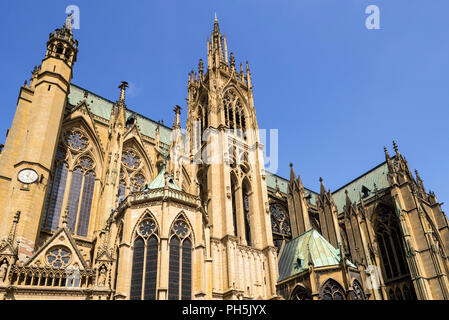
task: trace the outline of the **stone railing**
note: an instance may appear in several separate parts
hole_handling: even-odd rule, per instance
[[[40,267],[20,266],[13,266],[9,273],[9,279],[10,285],[18,287],[20,286],[31,287],[65,288],[74,288],[87,289],[93,287],[95,279],[95,274],[94,270],[83,270],[63,268]]]
[[[192,206],[194,207],[199,205],[199,198],[190,194],[177,190],[168,187],[166,188],[161,188],[149,190],[145,190],[134,193],[128,196],[120,205],[118,209],[119,211],[128,204],[143,203],[141,202],[164,200],[170,200]]]

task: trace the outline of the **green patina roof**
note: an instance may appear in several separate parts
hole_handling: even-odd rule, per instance
[[[153,190],[151,189],[155,189],[164,188],[165,184],[165,171],[166,173],[165,166],[163,168],[153,181],[148,185],[148,189]],[[168,186],[170,187],[168,188],[174,189],[180,191],[182,191],[181,188],[176,185],[173,180],[171,176],[170,175]]]
[[[267,187],[269,187],[275,190],[276,190],[276,186],[278,186],[281,193],[288,194],[288,188],[289,180],[287,180],[274,174],[267,171],[266,174],[266,181]],[[315,205],[318,194],[310,190],[311,189],[304,188],[305,190],[306,196],[311,195],[310,202]]]
[[[369,199],[370,197],[374,196],[374,184],[376,184],[377,189],[381,190],[389,187],[388,178],[387,180],[388,170],[388,166],[386,162],[384,162],[356,179],[337,190],[332,193],[332,195],[334,202],[337,207],[339,213],[343,211],[344,206],[346,203],[346,199],[345,190],[347,190],[349,199],[353,202],[359,203],[360,199],[360,192],[361,194],[363,185],[371,191],[365,199]]]
[[[106,120],[110,119],[114,103],[89,91],[87,102],[88,100],[89,108],[91,113]],[[139,114],[135,113],[131,110],[128,109],[126,113],[127,118],[134,114],[136,117],[136,122],[142,134],[151,138],[155,139],[156,135],[156,130],[158,123]],[[76,105],[84,99],[84,89],[75,85],[71,84],[70,91],[68,98],[68,102],[72,105]],[[160,141],[165,144],[170,144],[171,138],[171,129],[159,124],[159,129]]]
[[[320,233],[313,229],[293,239],[286,243],[279,258],[278,267],[279,265],[279,276],[278,281],[281,281],[304,271],[308,269],[309,259],[309,251],[315,268],[336,265],[340,264],[340,254],[339,250],[333,247]],[[348,260],[347,261],[349,265],[355,268],[356,266]],[[298,258],[302,259],[300,265],[298,263]]]

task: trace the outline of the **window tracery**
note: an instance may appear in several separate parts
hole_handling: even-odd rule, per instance
[[[55,231],[59,226],[62,211],[68,208],[68,228],[71,232],[81,236],[87,236],[95,185],[95,162],[91,153],[87,149],[89,145],[89,140],[82,130],[77,128],[73,128],[64,132],[61,137],[62,144],[57,147],[55,165],[48,185],[47,194],[44,207],[42,227],[47,230],[51,231]],[[68,197],[64,201],[65,195],[68,191]]]
[[[53,267],[58,268],[66,267],[69,263],[71,259],[71,253],[69,249],[65,247],[61,246],[57,246],[59,247],[54,247],[49,250],[46,256],[46,260],[48,264],[49,265]]]
[[[190,300],[192,292],[191,284],[192,280],[192,248],[191,231],[189,226],[181,215],[174,223],[171,232],[171,236],[169,244],[170,248],[169,253],[169,281],[168,300]]]
[[[86,149],[88,144],[88,140],[81,131],[77,130],[73,130],[65,133],[65,143],[72,149],[76,151],[82,151]]]
[[[124,152],[122,157],[122,161],[125,166],[130,169],[137,169],[140,165],[141,160],[140,159],[135,151],[131,150],[128,150]]]
[[[353,289],[353,293],[355,300],[365,300],[365,296],[361,285],[357,280],[354,280],[352,287]]]
[[[157,225],[154,219],[148,216],[147,215],[140,223],[137,228],[136,238],[134,242],[131,283],[130,300],[156,300],[156,286],[158,258],[158,230]]]
[[[335,280],[331,279],[328,279],[323,285],[322,290],[321,288],[320,299],[323,300],[344,300],[345,298],[345,294],[343,289]]]

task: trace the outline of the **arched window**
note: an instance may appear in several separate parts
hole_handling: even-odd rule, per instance
[[[94,163],[90,155],[83,155],[77,158],[77,161],[73,165],[74,169],[70,171],[66,161],[70,159],[76,158],[79,153],[86,152],[90,141],[80,129],[72,129],[65,132],[62,136],[63,145],[57,147],[56,154],[55,167],[50,180],[45,203],[43,215],[42,228],[50,231],[54,231],[58,229],[62,210],[68,209],[68,227],[71,232],[83,237],[87,236],[95,184]],[[66,192],[68,192],[67,203],[63,203]]]
[[[68,204],[68,227],[71,232],[74,233],[76,227],[76,234],[83,237],[87,236],[95,183],[95,174],[91,171],[93,168],[93,161],[87,157],[81,157],[78,162],[78,167],[73,171]]]
[[[365,297],[362,286],[361,285],[357,280],[354,280],[352,287],[353,289],[353,299],[356,300],[365,300]]]
[[[279,251],[283,241],[286,239],[291,239],[292,234],[291,233],[290,223],[288,215],[283,207],[278,203],[270,203],[271,221],[272,226],[273,238],[274,242]]]
[[[231,193],[232,207],[233,221],[234,235],[237,236],[238,236],[237,224],[237,216],[236,197],[236,180],[234,176],[232,174],[231,177]]]
[[[168,298],[170,300],[190,300],[192,293],[191,283],[192,281],[192,244],[190,236],[191,234],[190,229],[184,218],[180,217],[174,224],[172,230],[169,244],[170,248],[169,253],[169,275]]]
[[[293,291],[290,297],[290,300],[312,300],[311,290],[310,292],[310,290],[298,285]]]
[[[345,294],[343,289],[339,283],[332,279],[328,279],[323,285],[320,291],[320,300],[345,300]]]
[[[395,279],[396,278],[405,276],[409,274],[405,253],[401,236],[401,232],[397,218],[392,209],[385,207],[380,207],[376,213],[375,225],[376,239],[379,249],[383,268],[382,268],[385,275],[385,280]]]
[[[155,222],[151,217],[147,217],[138,225],[136,239],[134,242],[131,283],[130,298],[132,300],[156,300],[157,277],[158,255],[158,248],[157,227]]]
[[[250,203],[249,194],[247,186],[243,185],[242,187],[243,203],[244,220],[245,226],[244,224],[245,230],[245,236],[248,247],[252,245],[251,230],[250,215],[251,217],[250,208]]]
[[[43,228],[49,230],[53,231],[58,228],[59,222],[66,185],[66,183],[68,172],[68,167],[66,163],[58,163],[53,173],[54,179],[50,182],[47,194],[47,198],[44,211]]]

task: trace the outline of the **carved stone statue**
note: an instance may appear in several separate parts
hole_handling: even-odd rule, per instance
[[[4,259],[0,267],[0,283],[3,283],[5,280],[8,267],[8,265],[6,261]]]
[[[104,267],[103,266],[100,270],[99,278],[98,283],[99,286],[104,287],[106,282],[106,268]]]

